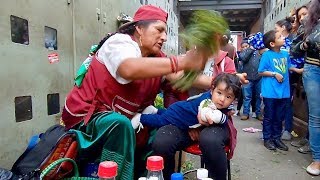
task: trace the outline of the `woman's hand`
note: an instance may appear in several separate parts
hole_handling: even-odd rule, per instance
[[[302,74],[304,70],[303,68],[298,69],[300,68],[290,68],[290,71],[297,72],[295,73]]]
[[[199,50],[195,49],[189,51],[187,51],[185,55],[178,56],[179,63],[182,64],[183,69],[186,70],[203,70],[204,67],[210,54],[204,51]]]

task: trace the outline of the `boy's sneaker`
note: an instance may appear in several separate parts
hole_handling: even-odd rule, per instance
[[[256,118],[257,116],[255,112],[252,113],[252,118]]]
[[[268,139],[270,140],[264,140],[264,146],[269,150],[276,150],[276,147],[272,139]]]
[[[282,135],[281,138],[282,140],[286,140],[289,141],[293,138],[292,137],[291,133],[285,130]]]
[[[284,151],[288,151],[288,147],[279,139],[275,139],[277,140],[274,140],[274,143],[275,147],[279,149]]]

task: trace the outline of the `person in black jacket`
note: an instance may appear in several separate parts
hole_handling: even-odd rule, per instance
[[[297,55],[306,53],[306,56],[303,74],[303,82],[307,97],[308,102],[309,116],[309,141],[312,153],[313,158],[313,162],[306,168],[307,172],[313,175],[320,175],[320,107],[319,109],[320,103],[319,93],[320,91],[320,0],[312,0],[312,1],[308,10],[308,17],[305,25],[305,29],[303,37],[303,40],[295,44],[291,48],[292,54]]]
[[[258,69],[261,57],[261,55],[265,50],[265,47],[257,48],[258,50],[253,49],[255,48],[248,48],[239,53],[239,57],[242,63],[242,69],[244,73],[247,73],[247,79],[250,83],[243,85],[243,115],[241,116],[241,120],[245,120],[249,119],[250,109],[250,104],[253,96],[254,96],[256,101],[255,104],[255,112],[257,119],[262,120],[263,120],[263,118],[261,114],[261,100],[260,96],[261,90],[261,78],[259,74],[258,73]],[[259,34],[256,36],[256,38],[260,38]],[[251,40],[250,42],[256,42]]]

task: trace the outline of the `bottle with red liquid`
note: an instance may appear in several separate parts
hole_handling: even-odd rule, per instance
[[[164,168],[164,162],[162,157],[160,156],[149,156],[147,160],[147,168],[148,172],[147,176],[147,180],[164,180],[162,171]]]
[[[98,173],[99,180],[116,180],[117,172],[117,170],[118,166],[116,162],[110,161],[104,161],[99,164]]]

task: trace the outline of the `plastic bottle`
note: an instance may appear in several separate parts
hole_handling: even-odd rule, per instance
[[[160,156],[149,156],[147,160],[147,169],[148,171],[147,176],[147,180],[164,180],[162,171],[164,168],[163,158]]]
[[[115,180],[117,175],[117,168],[118,166],[116,162],[110,161],[104,161],[99,164],[98,173],[99,180]]]
[[[147,180],[147,178],[145,177],[141,177],[137,180]]]
[[[199,168],[198,170],[197,168],[197,178],[198,180],[202,180],[206,178],[208,178],[208,170],[203,168]]]
[[[171,176],[171,180],[183,180],[184,179],[182,174],[180,173],[173,173]]]

